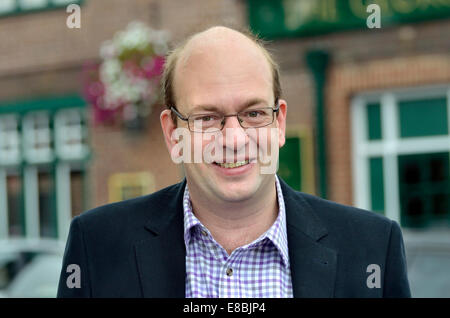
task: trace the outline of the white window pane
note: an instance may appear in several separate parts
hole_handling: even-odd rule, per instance
[[[56,143],[56,147],[58,156],[63,159],[82,159],[87,154],[86,135],[86,128],[82,119],[82,110],[78,109],[66,109],[68,110],[63,110],[57,113],[55,117]]]
[[[0,14],[3,14],[10,13],[16,10],[16,0],[1,0],[0,3]]]
[[[0,117],[0,163],[5,164],[17,164],[20,160],[20,138],[18,128],[18,118],[14,115],[8,115]]]
[[[49,121],[48,114],[44,112],[38,113],[31,113],[25,116],[23,120],[23,130],[25,147],[25,153],[27,161],[32,162],[48,162],[52,160],[52,146],[51,144],[52,140],[51,131],[49,125]]]

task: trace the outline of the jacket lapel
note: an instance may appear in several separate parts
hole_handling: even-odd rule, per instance
[[[152,207],[150,220],[146,223],[146,228],[152,236],[147,239],[136,243],[135,250],[138,270],[143,296],[147,298],[185,298],[185,257],[186,253],[183,236],[183,212],[182,203],[185,184],[185,180],[174,187],[173,191],[167,191],[165,198],[160,199],[159,208]]]
[[[279,179],[284,197],[286,209],[287,229],[289,253],[294,297],[297,298],[320,297],[333,297],[337,262],[337,252],[319,243],[319,240],[327,235],[327,230],[315,212],[302,195],[292,190],[283,180]]]

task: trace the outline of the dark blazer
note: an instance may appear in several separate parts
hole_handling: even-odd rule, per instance
[[[58,297],[185,297],[185,248],[183,236],[183,194],[186,180],[149,195],[99,207],[75,217],[72,222],[65,252],[58,291]],[[286,209],[288,244],[294,297],[410,297],[403,241],[400,229],[397,223],[375,213],[342,205],[313,196],[295,191],[280,179]],[[376,264],[380,266],[381,288],[368,288],[367,281],[372,272],[366,272],[369,264]],[[81,288],[68,288],[65,281],[73,279],[72,272],[65,272],[69,264],[77,264],[80,269]]]

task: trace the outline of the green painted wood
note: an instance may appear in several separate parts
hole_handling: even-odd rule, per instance
[[[279,151],[279,168],[277,174],[289,185],[293,188],[298,191],[303,191],[302,186],[302,171],[301,150],[302,152],[301,143],[301,139],[298,137],[287,137],[285,144]]]
[[[53,10],[61,10],[65,8],[70,4],[74,4],[83,5],[85,0],[71,0],[66,3],[60,3],[54,0],[43,0],[41,5],[31,8],[21,5],[22,0],[7,0],[13,2],[13,6],[11,8],[6,4],[6,0],[0,0],[0,18],[25,14],[43,12]]]
[[[368,127],[367,135],[369,140],[378,140],[382,139],[382,131],[381,112],[381,108],[380,103],[374,103],[372,104],[368,104],[367,107],[367,129]]]
[[[449,134],[448,133],[447,98],[435,98],[433,99],[425,99],[409,101],[400,101],[398,104],[400,131],[401,138],[426,136],[445,135]]]
[[[327,170],[326,137],[326,124],[325,101],[324,93],[326,80],[326,72],[328,64],[329,55],[326,51],[318,50],[312,50],[307,52],[306,59],[307,64],[312,73],[314,79],[315,85],[316,111],[315,115],[316,141],[317,172],[318,178],[318,195],[323,198],[327,198]]]
[[[383,157],[374,157],[369,159],[370,179],[370,184],[371,206],[371,210],[378,213],[384,214],[385,208],[384,186],[383,163]]]
[[[78,94],[69,94],[71,95],[55,96],[47,96],[36,98],[30,99],[18,100],[4,101],[0,102],[0,114],[11,113],[16,113],[21,114],[32,111],[44,110],[53,111],[66,108],[72,108],[77,107],[82,108],[87,107],[86,101]]]

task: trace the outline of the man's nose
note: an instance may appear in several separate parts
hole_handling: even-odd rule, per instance
[[[223,129],[223,136],[225,140],[224,147],[231,149],[237,152],[242,151],[245,147],[248,142],[248,137],[244,128],[240,125],[239,120],[237,116],[224,117],[225,123]]]

